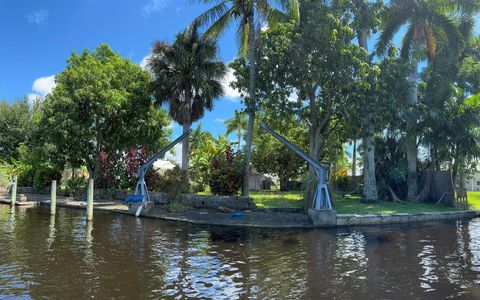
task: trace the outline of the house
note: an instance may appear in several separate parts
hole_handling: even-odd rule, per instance
[[[466,182],[465,187],[468,191],[480,191],[480,172],[477,171],[477,172],[467,178]]]

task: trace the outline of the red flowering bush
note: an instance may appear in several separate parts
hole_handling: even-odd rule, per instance
[[[243,157],[240,152],[234,152],[229,145],[222,153],[213,158],[210,168],[210,178],[209,183],[212,194],[217,195],[238,195],[239,191],[243,184],[243,170],[244,162]]]
[[[132,147],[126,154],[124,159],[126,178],[127,187],[131,188],[135,188],[138,180],[137,174],[138,170],[142,165],[148,161],[149,156],[145,148],[136,148]],[[160,176],[153,168],[153,166],[151,166],[145,175],[145,180],[147,187],[150,191],[156,191],[159,189],[160,181]]]

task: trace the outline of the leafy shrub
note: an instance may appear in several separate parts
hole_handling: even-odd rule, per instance
[[[100,158],[101,168],[100,178],[97,179],[95,185],[96,183],[97,188],[106,189],[112,189],[120,187],[120,176],[122,167],[118,159],[110,155],[103,151],[99,153]]]
[[[158,178],[156,184],[158,189],[154,189],[166,193],[170,196],[170,199],[174,200],[178,198],[182,193],[188,193],[188,186],[184,183],[183,179],[185,175],[185,173],[180,167],[176,166],[176,167],[170,170],[166,170],[164,174]]]
[[[210,179],[209,183],[212,194],[217,195],[237,195],[239,192],[243,184],[243,156],[238,152],[234,152],[230,146],[229,146],[221,153],[213,158],[210,169]]]
[[[18,185],[22,187],[32,187],[34,183],[35,170],[32,166],[31,168],[27,168],[25,169],[19,170],[18,179]]]
[[[345,168],[344,170],[340,170],[336,172],[332,175],[332,183],[334,187],[342,191],[347,191],[352,189],[353,187],[352,179],[349,175],[348,177],[348,172]]]
[[[33,184],[35,189],[38,190],[42,190],[45,188],[50,186],[52,181],[56,179],[59,184],[60,182],[62,177],[62,173],[60,171],[50,167],[41,167],[36,170],[34,177]]]
[[[76,177],[78,178],[69,179],[65,182],[66,194],[69,196],[77,196],[80,191],[81,190],[85,188],[87,184],[87,180],[83,177]]]
[[[136,148],[132,147],[124,157],[125,176],[121,188],[127,188],[134,189],[136,186],[138,178],[137,175],[138,170],[144,163],[148,161],[149,156],[145,148]],[[157,191],[160,187],[160,175],[151,167],[145,175],[145,181],[148,189],[152,191]]]

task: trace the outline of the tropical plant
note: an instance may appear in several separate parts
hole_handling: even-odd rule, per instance
[[[227,119],[224,123],[226,127],[226,135],[228,135],[236,131],[237,133],[237,150],[240,151],[241,147],[241,142],[242,134],[247,128],[248,124],[248,120],[246,117],[244,112],[236,111],[233,117],[229,119]]]
[[[191,160],[191,173],[195,183],[196,183],[196,191],[203,191],[206,185],[208,185],[210,178],[210,169],[213,159],[225,151],[226,148],[230,146],[229,142],[226,135],[223,135],[216,139],[211,136],[206,134],[199,145],[195,152],[193,152]]]
[[[243,159],[240,152],[234,152],[229,145],[226,149],[214,157],[211,163],[210,172],[209,184],[211,192],[215,195],[237,195],[242,186],[243,170]]]
[[[154,76],[151,87],[157,106],[168,102],[169,114],[173,120],[182,125],[184,133],[190,129],[192,123],[203,117],[205,110],[213,110],[214,101],[223,95],[223,90],[221,82],[226,73],[226,66],[219,60],[216,40],[206,36],[200,36],[197,26],[192,26],[176,36],[175,42],[171,45],[165,42],[155,41],[148,65]],[[185,172],[185,184],[189,183],[189,152],[190,139],[183,139],[182,152],[182,168]]]
[[[249,95],[246,101],[246,111],[249,117],[248,121],[245,151],[245,160],[244,181],[242,192],[243,196],[248,196],[249,192],[249,169],[253,136],[256,107],[256,89],[257,75],[256,64],[257,38],[263,25],[264,21],[268,19],[270,23],[274,23],[287,16],[280,10],[276,9],[277,5],[272,5],[272,2],[287,10],[290,16],[295,20],[299,19],[299,0],[279,0],[275,1],[263,0],[196,0],[203,3],[214,4],[214,6],[202,14],[194,20],[193,26],[202,25],[208,25],[209,27],[205,34],[216,38],[220,36],[231,23],[235,22],[238,24],[237,35],[239,54],[244,57],[248,57],[249,73]]]
[[[407,25],[401,48],[401,56],[405,59],[409,59],[411,63],[411,71],[409,76],[410,90],[407,101],[410,106],[406,122],[406,151],[408,170],[408,201],[418,201],[417,170],[417,116],[416,107],[418,103],[418,64],[423,55],[422,50],[426,51],[427,62],[432,63],[435,59],[438,42],[448,43],[454,51],[464,46],[464,40],[459,28],[449,13],[454,11],[458,13],[467,12],[479,6],[476,0],[455,1],[401,0],[392,0],[387,7],[383,27],[376,48],[378,54],[385,54],[388,50],[391,42],[395,34]]]

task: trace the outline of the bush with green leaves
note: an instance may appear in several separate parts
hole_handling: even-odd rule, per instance
[[[185,184],[183,179],[186,173],[182,171],[180,167],[177,166],[170,170],[166,170],[163,175],[155,179],[154,186],[155,184],[155,189],[152,187],[150,187],[151,190],[163,192],[168,194],[170,200],[175,200],[183,193],[189,193],[188,186]]]
[[[50,167],[39,167],[35,172],[33,183],[36,190],[41,191],[50,186],[53,180],[57,180],[57,184],[59,184],[61,180],[62,176],[62,172],[58,170]]]
[[[212,195],[226,195],[230,196],[238,194],[243,184],[243,170],[244,162],[243,157],[240,152],[234,152],[229,145],[223,152],[213,158],[210,168],[210,178],[209,183]]]
[[[79,194],[81,190],[85,188],[87,185],[87,179],[83,177],[75,177],[77,178],[72,178],[67,180],[65,183],[65,191],[68,196],[75,196]]]

